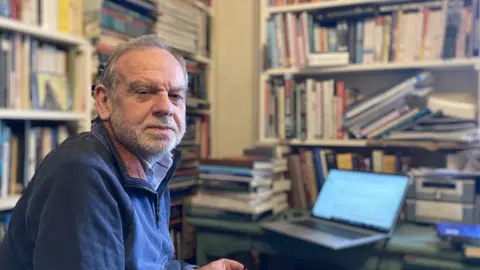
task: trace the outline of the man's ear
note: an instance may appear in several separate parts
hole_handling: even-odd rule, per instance
[[[108,95],[108,91],[104,85],[103,84],[99,84],[95,86],[94,92],[94,96],[96,108],[98,114],[100,118],[101,119],[105,121],[110,120],[110,118],[112,111],[112,97]]]

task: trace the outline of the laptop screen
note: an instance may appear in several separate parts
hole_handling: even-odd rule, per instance
[[[313,215],[320,218],[333,220],[347,222],[353,225],[360,225],[386,231],[390,230],[396,220],[399,209],[403,201],[404,195],[407,189],[409,180],[408,176],[368,173],[362,172],[335,170],[331,169],[313,208]]]

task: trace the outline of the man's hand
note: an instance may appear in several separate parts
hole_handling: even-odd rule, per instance
[[[199,270],[247,270],[243,265],[235,261],[226,259],[221,259],[216,261],[215,261],[205,266],[200,268]]]

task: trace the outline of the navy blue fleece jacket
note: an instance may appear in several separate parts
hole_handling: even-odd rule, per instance
[[[174,163],[157,190],[153,190],[146,178],[139,160],[116,140],[108,125],[97,119],[93,123],[91,132],[83,133],[64,142],[48,155],[38,168],[32,180],[14,209],[7,234],[0,246],[0,269],[19,270],[27,269],[44,270],[67,269],[72,270],[101,269],[184,270],[194,267],[172,259],[174,250],[168,227],[170,212],[170,197],[167,184],[174,171],[180,155],[178,151],[174,155]]]

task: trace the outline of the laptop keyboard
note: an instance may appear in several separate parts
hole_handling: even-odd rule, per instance
[[[311,220],[304,220],[302,221],[294,222],[294,224],[310,228],[316,230],[334,235],[340,237],[352,240],[368,236],[368,234],[363,233],[355,231],[352,231],[344,229],[324,223],[319,222]]]

